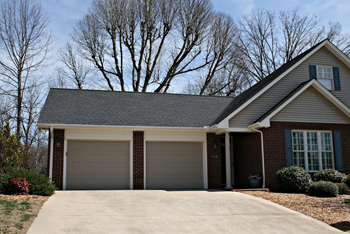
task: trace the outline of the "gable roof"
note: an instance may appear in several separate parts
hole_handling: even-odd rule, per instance
[[[111,126],[163,127],[192,128],[201,128],[209,126],[223,129],[228,128],[228,120],[238,113],[311,55],[319,49],[324,46],[328,49],[350,68],[350,59],[346,56],[328,40],[324,40],[288,62],[244,92],[235,98],[230,97],[202,96],[175,94],[144,93],[86,90],[55,89],[51,89],[40,115],[38,122],[38,126],[42,128],[48,127],[52,125],[82,125]],[[292,96],[309,83],[305,82],[292,92],[289,96]],[[288,101],[287,97],[278,104]],[[268,112],[260,118],[262,118],[269,114]]]
[[[201,96],[174,94],[143,93],[107,91],[85,90],[55,89],[51,89],[41,112],[38,122],[39,127],[44,128],[53,125],[79,125],[134,126],[170,127],[201,128],[212,125],[219,112],[220,113],[231,103],[234,98],[230,97]]]
[[[220,128],[228,128],[228,121],[235,115],[257,98],[281,79],[290,72],[301,63],[317,51],[324,46],[328,49],[339,59],[347,66],[350,68],[350,59],[341,51],[333,44],[327,39],[326,39],[312,47],[298,56],[283,65],[274,72],[269,75],[244,92],[233,100],[226,110],[220,115],[216,121],[216,125]]]
[[[342,102],[327,89],[315,79],[313,79],[299,85],[297,88],[290,93],[282,100],[258,119],[251,125],[247,128],[255,126],[256,128],[269,127],[270,125],[270,121],[272,117],[273,117],[285,107],[301,94],[310,87],[313,87],[334,105],[346,115],[350,118],[350,108]]]

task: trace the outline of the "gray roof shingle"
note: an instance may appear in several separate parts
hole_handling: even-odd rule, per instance
[[[47,99],[41,111],[38,124],[97,125],[126,126],[145,126],[168,127],[198,127],[211,126],[217,124],[281,75],[324,41],[322,41],[282,66],[262,80],[235,98],[229,97],[201,96],[177,94],[143,93],[87,90],[57,89],[50,89]]]
[[[211,125],[220,113],[231,103],[234,98],[226,97],[200,96],[173,94],[143,93],[121,92],[86,90],[54,89],[50,89],[48,96],[37,123],[42,124],[61,124],[104,125],[135,126],[187,127],[202,127]]]

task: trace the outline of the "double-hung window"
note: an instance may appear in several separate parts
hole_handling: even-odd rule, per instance
[[[312,172],[330,168],[334,168],[333,151],[332,140],[332,136],[330,131],[313,131],[295,130],[292,132],[293,142],[293,164],[304,168],[308,171]]]
[[[317,80],[324,86],[329,90],[334,90],[333,83],[334,85],[333,76],[332,67],[330,66],[317,66]]]

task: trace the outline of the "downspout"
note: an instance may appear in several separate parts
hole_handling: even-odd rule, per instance
[[[265,169],[264,154],[264,148],[263,133],[262,131],[256,129],[255,126],[252,126],[251,129],[252,130],[261,134],[261,149],[262,153],[261,151],[262,159],[262,165],[263,179],[263,183],[262,188],[265,188]]]
[[[49,172],[49,177],[51,182],[52,182],[53,166],[53,157],[54,141],[54,135],[53,126],[50,126],[50,155]]]

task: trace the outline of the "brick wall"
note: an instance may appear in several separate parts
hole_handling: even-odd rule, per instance
[[[271,122],[271,127],[263,130],[264,134],[265,161],[266,179],[266,187],[273,189],[277,188],[275,177],[276,171],[286,166],[285,146],[284,131],[285,129],[316,130],[341,131],[342,148],[343,152],[344,168],[346,173],[350,173],[350,125],[334,124],[310,123],[300,123],[278,122]],[[334,147],[334,141],[333,144]]]
[[[232,133],[233,138],[234,164],[234,171],[235,187],[250,187],[248,176],[250,175],[257,174],[262,175],[262,169],[261,146],[261,139],[259,133]]]
[[[64,146],[64,130],[54,129],[54,137],[53,158],[53,168],[52,179],[54,183],[57,188],[62,189],[63,187],[63,166]]]
[[[221,187],[222,177],[221,157],[220,136],[219,136],[214,133],[207,133],[207,156],[208,178],[208,188],[219,188]],[[213,146],[216,145],[216,147]]]
[[[144,187],[144,132],[133,132],[133,188],[136,189],[143,189]]]

